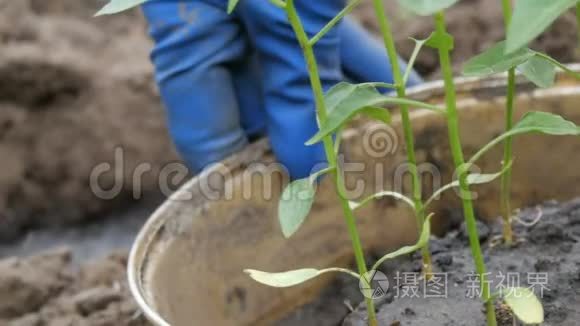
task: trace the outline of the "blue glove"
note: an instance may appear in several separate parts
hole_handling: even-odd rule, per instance
[[[272,5],[266,0],[241,0],[232,16],[226,13],[226,0],[152,0],[143,6],[155,44],[152,56],[156,69],[156,78],[168,115],[169,130],[177,148],[193,172],[197,173],[207,165],[218,161],[244,147],[252,137],[267,134],[278,159],[289,171],[292,178],[308,176],[314,166],[325,161],[322,145],[304,146],[305,141],[315,134],[317,129],[313,98],[305,62],[300,48],[283,10]],[[392,74],[384,48],[355,22],[346,19],[314,46],[322,82],[325,90],[344,79],[354,82],[392,82]],[[344,7],[344,0],[296,0],[296,6],[308,34],[312,36],[317,32]],[[418,75],[413,75],[408,84],[416,84],[422,82]]]

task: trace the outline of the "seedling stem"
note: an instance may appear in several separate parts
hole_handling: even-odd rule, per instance
[[[421,234],[421,228],[424,224],[425,216],[424,206],[422,200],[422,186],[418,171],[415,153],[414,138],[409,112],[408,105],[400,105],[400,109],[407,155],[408,164],[412,179],[412,196],[419,234]],[[393,72],[393,77],[396,88],[397,96],[402,99],[406,97],[406,87],[399,63],[391,27],[387,16],[384,7],[382,0],[373,0],[375,13],[379,22],[381,32]],[[428,244],[421,249],[423,260],[423,273],[429,279],[432,274],[432,265],[429,247]]]
[[[486,279],[486,269],[479,239],[470,189],[467,179],[467,171],[463,171],[458,177],[460,186],[460,195],[462,199],[463,207],[468,235],[476,270],[479,277],[482,294],[482,299],[485,304],[487,321],[488,326],[497,326],[494,303],[491,299],[490,287]],[[438,50],[439,58],[444,80],[445,90],[445,97],[447,109],[448,131],[449,138],[454,164],[458,172],[464,170],[465,163],[460,140],[458,116],[456,104],[456,95],[451,62],[450,57],[449,48],[439,45]],[[435,15],[436,32],[440,35],[447,35],[444,13],[441,11]]]
[[[503,237],[506,245],[511,246],[513,242],[513,236],[511,216],[511,167],[508,167],[504,174],[501,177],[500,203],[501,209],[501,213],[503,220]],[[513,118],[515,90],[515,68],[511,68],[508,72],[508,79],[505,118],[505,131],[512,130],[514,117]],[[507,164],[512,161],[513,149],[513,137],[508,137],[504,142],[504,150],[502,164]],[[506,30],[509,25],[512,13],[510,0],[502,0],[502,6]]]
[[[580,53],[580,1],[576,6],[576,12],[577,26],[577,30],[578,36],[577,34],[578,40],[577,51],[579,51]]]
[[[313,48],[301,22],[294,4],[294,0],[287,0],[285,8],[289,21],[295,33],[303,52],[307,64],[311,86],[314,94],[316,110],[319,122],[321,123],[325,121],[327,117],[324,99],[324,93],[318,71],[318,67]],[[344,181],[340,169],[338,165],[332,137],[331,135],[324,137],[323,142],[325,152],[329,165],[336,168],[333,171],[333,177],[337,192],[353,247],[358,272],[361,276],[365,276],[368,272],[365,260],[363,249],[357,228],[355,219],[347,198],[344,198],[340,189],[344,189]],[[373,299],[365,298],[366,307],[370,326],[377,326],[377,323]]]

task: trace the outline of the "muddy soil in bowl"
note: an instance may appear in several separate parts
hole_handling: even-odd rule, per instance
[[[500,243],[501,223],[487,224],[478,221],[479,234],[485,256],[491,290],[496,292],[508,287],[519,286],[532,289],[543,303],[545,314],[545,325],[560,325],[569,326],[578,325],[580,316],[580,198],[568,202],[560,203],[553,201],[521,210],[517,216],[514,229],[517,235],[515,247],[508,248]],[[426,282],[421,276],[421,259],[418,254],[384,264],[380,270],[388,279],[384,294],[377,297],[376,304],[379,326],[422,326],[431,325],[482,326],[486,325],[469,247],[467,234],[462,223],[458,223],[452,231],[444,237],[432,239],[430,244],[433,256],[435,274],[432,282]],[[316,300],[293,313],[277,325],[288,326],[295,325],[316,326],[367,326],[366,313],[358,283],[350,277],[339,275],[321,294]],[[495,306],[499,326],[519,325],[507,307],[498,301]],[[379,257],[367,257],[371,262]],[[380,286],[375,282],[374,289]]]
[[[78,268],[72,261],[72,252],[66,249],[57,249],[44,253],[25,258],[14,257],[0,261],[0,325],[15,326],[115,326],[120,325],[143,326],[149,324],[141,315],[129,292],[125,274],[125,266],[127,262],[127,252],[113,253],[102,259],[89,262]]]
[[[543,303],[545,314],[545,325],[577,325],[580,318],[580,198],[566,203],[549,202],[537,207],[525,209],[519,213],[516,222],[517,244],[512,249],[497,243],[501,230],[500,225],[485,225],[480,222],[480,238],[483,244],[491,289],[496,291],[515,286],[526,287],[533,290]],[[485,322],[475,276],[466,233],[463,229],[457,229],[443,238],[432,241],[431,248],[433,254],[435,273],[434,282],[426,282],[420,278],[420,257],[396,265],[396,273],[391,269],[385,270],[391,285],[377,307],[379,325],[391,326],[402,325],[420,326],[429,325],[455,325],[484,326]],[[519,325],[507,307],[496,302],[498,325],[503,326]],[[342,322],[342,326],[366,326],[364,307],[360,306]]]

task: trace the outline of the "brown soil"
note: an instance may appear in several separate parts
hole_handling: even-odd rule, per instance
[[[142,20],[136,11],[123,17],[92,19],[92,13],[103,2],[94,0],[88,1],[58,0],[53,1],[29,0],[0,0],[0,132],[0,241],[15,238],[24,228],[69,224],[95,217],[116,206],[129,203],[135,183],[131,177],[135,166],[145,162],[151,164],[152,171],[144,174],[143,187],[145,195],[155,189],[156,175],[164,163],[178,159],[166,135],[163,113],[152,78],[148,54],[150,46]],[[89,186],[90,171],[100,163],[114,163],[115,148],[121,146],[124,150],[125,177],[117,182],[125,182],[115,200],[102,200],[93,195]],[[100,181],[103,188],[108,189],[115,183],[113,172],[102,175]]]
[[[129,293],[125,276],[125,268],[127,261],[127,253],[115,253],[102,260],[90,263],[76,269],[71,262],[71,252],[63,249],[25,258],[11,258],[0,261],[0,325],[17,326],[114,326],[124,325],[131,326],[149,325],[143,318]]]

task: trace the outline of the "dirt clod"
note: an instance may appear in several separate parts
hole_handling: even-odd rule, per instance
[[[33,257],[29,259],[11,258],[0,261],[0,295],[0,318],[13,318],[35,310],[42,306],[51,298],[59,294],[65,288],[71,277],[66,268],[70,261],[70,255],[68,251],[64,250]]]
[[[91,312],[101,310],[107,307],[110,303],[117,302],[121,300],[121,295],[117,289],[110,288],[106,287],[96,287],[81,292],[75,295],[72,299],[74,304],[82,315],[85,316],[89,315]]]
[[[480,242],[481,241],[485,241],[489,238],[490,232],[490,228],[487,224],[483,222],[478,220],[476,224],[477,226],[477,230]],[[466,242],[464,243],[468,243],[469,239],[468,232],[466,227],[465,224],[462,224],[460,229],[459,236]]]
[[[70,252],[65,249],[25,258],[9,258],[0,261],[0,325],[19,326],[133,326],[149,325],[140,313],[128,290],[125,273],[126,253],[115,253],[104,259],[76,268],[71,261]],[[102,266],[91,274],[94,266]]]
[[[11,241],[29,228],[69,225],[100,217],[114,209],[131,204],[134,181],[133,172],[140,163],[151,164],[152,170],[143,175],[142,197],[157,191],[157,176],[163,165],[178,159],[168,138],[163,111],[152,76],[153,69],[148,57],[151,45],[142,19],[136,10],[122,16],[95,19],[91,16],[104,2],[97,0],[55,0],[50,2],[33,0],[0,0],[0,168],[0,241]],[[97,179],[103,189],[110,189],[117,184],[119,190],[113,200],[102,199],[90,186],[91,172],[100,164],[110,164],[111,169]],[[116,148],[123,150],[123,159],[116,159]],[[124,172],[119,178],[112,172],[115,168]]]

